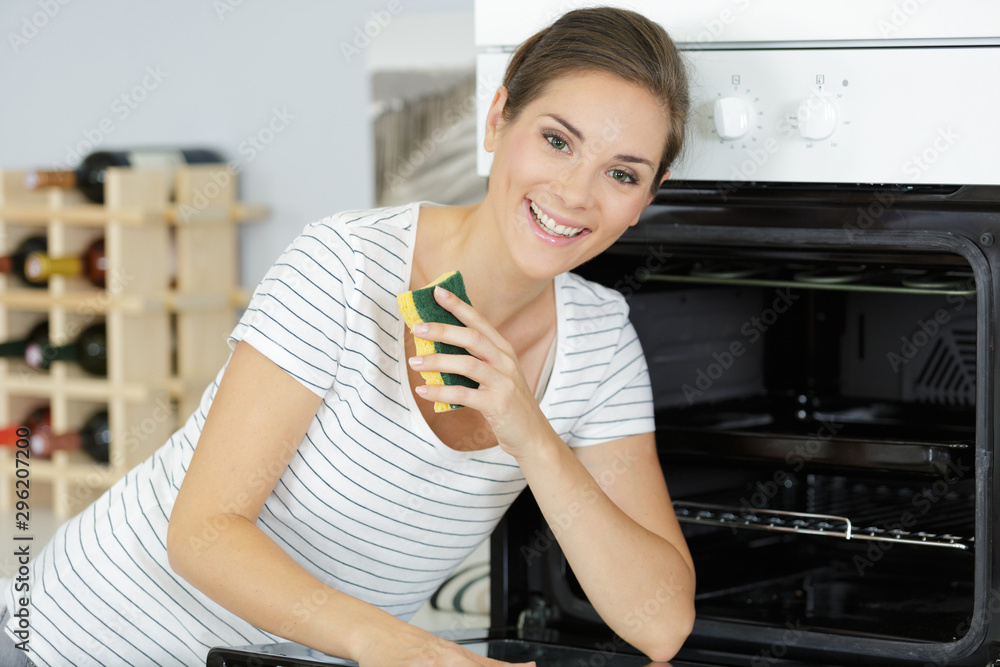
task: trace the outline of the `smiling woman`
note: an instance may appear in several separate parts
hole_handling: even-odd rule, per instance
[[[406,622],[491,531],[520,492],[529,487],[590,601],[615,632],[654,660],[668,660],[693,627],[694,570],[657,459],[649,375],[623,296],[570,272],[602,251],[638,220],[680,150],[688,91],[678,53],[663,29],[632,11],[599,8],[571,11],[519,49],[488,113],[485,146],[496,154],[484,201],[463,208],[416,204],[336,214],[307,226],[268,272],[231,337],[232,355],[190,419],[163,447],[59,531],[34,564],[32,659],[39,665],[64,663],[195,665],[212,647],[289,640],[366,665],[500,665]],[[460,323],[422,322],[412,329],[421,339],[465,349],[469,354],[419,354],[398,313],[396,297],[454,270],[463,275],[469,303],[438,286],[432,297]],[[474,385],[426,385],[421,373],[465,375]],[[662,583],[652,611],[635,624],[634,609],[650,610],[649,581]],[[435,413],[434,402],[466,407]]]
[[[510,96],[501,88],[487,114],[485,148],[494,153],[487,204],[502,207],[493,213],[501,220],[528,219],[538,224],[529,226],[534,238],[522,236],[519,225],[503,225],[504,239],[511,247],[511,254],[528,275],[556,274],[574,268],[607,248],[633,223],[652,198],[653,182],[659,185],[665,173],[657,181],[662,147],[666,142],[668,130],[664,109],[646,89],[602,71],[586,71],[557,78],[507,121],[505,112]],[[503,207],[523,214],[504,214]]]

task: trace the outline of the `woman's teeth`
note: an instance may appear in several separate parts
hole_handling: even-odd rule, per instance
[[[555,235],[567,237],[573,237],[581,233],[584,229],[580,228],[575,228],[557,224],[550,219],[545,213],[540,210],[534,202],[530,202],[530,207],[536,220],[542,226],[549,232]]]

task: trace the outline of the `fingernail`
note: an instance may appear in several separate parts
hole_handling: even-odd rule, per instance
[[[450,292],[439,286],[435,286],[435,295],[442,298],[447,298],[450,296]]]
[[[413,326],[412,330],[414,334],[426,334],[429,329],[429,325],[426,323],[418,323]]]
[[[422,396],[427,394],[429,388],[425,385],[420,385],[416,387],[415,387],[414,391],[418,394]]]
[[[423,358],[419,356],[409,358],[409,364],[413,367],[420,367],[423,363]]]

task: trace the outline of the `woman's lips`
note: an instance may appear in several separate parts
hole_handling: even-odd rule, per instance
[[[526,213],[533,223],[532,227],[536,234],[550,244],[559,246],[566,245],[590,233],[589,229],[570,224],[566,224],[568,221],[547,211],[530,199],[525,198],[525,205]]]

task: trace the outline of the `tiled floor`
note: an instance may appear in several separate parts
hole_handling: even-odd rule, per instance
[[[456,572],[461,573],[443,588],[440,597],[441,606],[445,611],[433,609],[429,603],[425,604],[410,621],[416,626],[445,634],[489,627],[489,588],[488,581],[479,577],[487,573],[489,557],[488,542],[478,548]],[[13,550],[14,515],[10,512],[0,512],[0,584],[16,572],[18,564]],[[59,525],[51,511],[43,509],[32,509],[30,533],[34,537],[32,550],[35,554],[45,545]],[[463,613],[454,610],[454,596],[462,586],[476,579],[461,596],[460,606]]]

